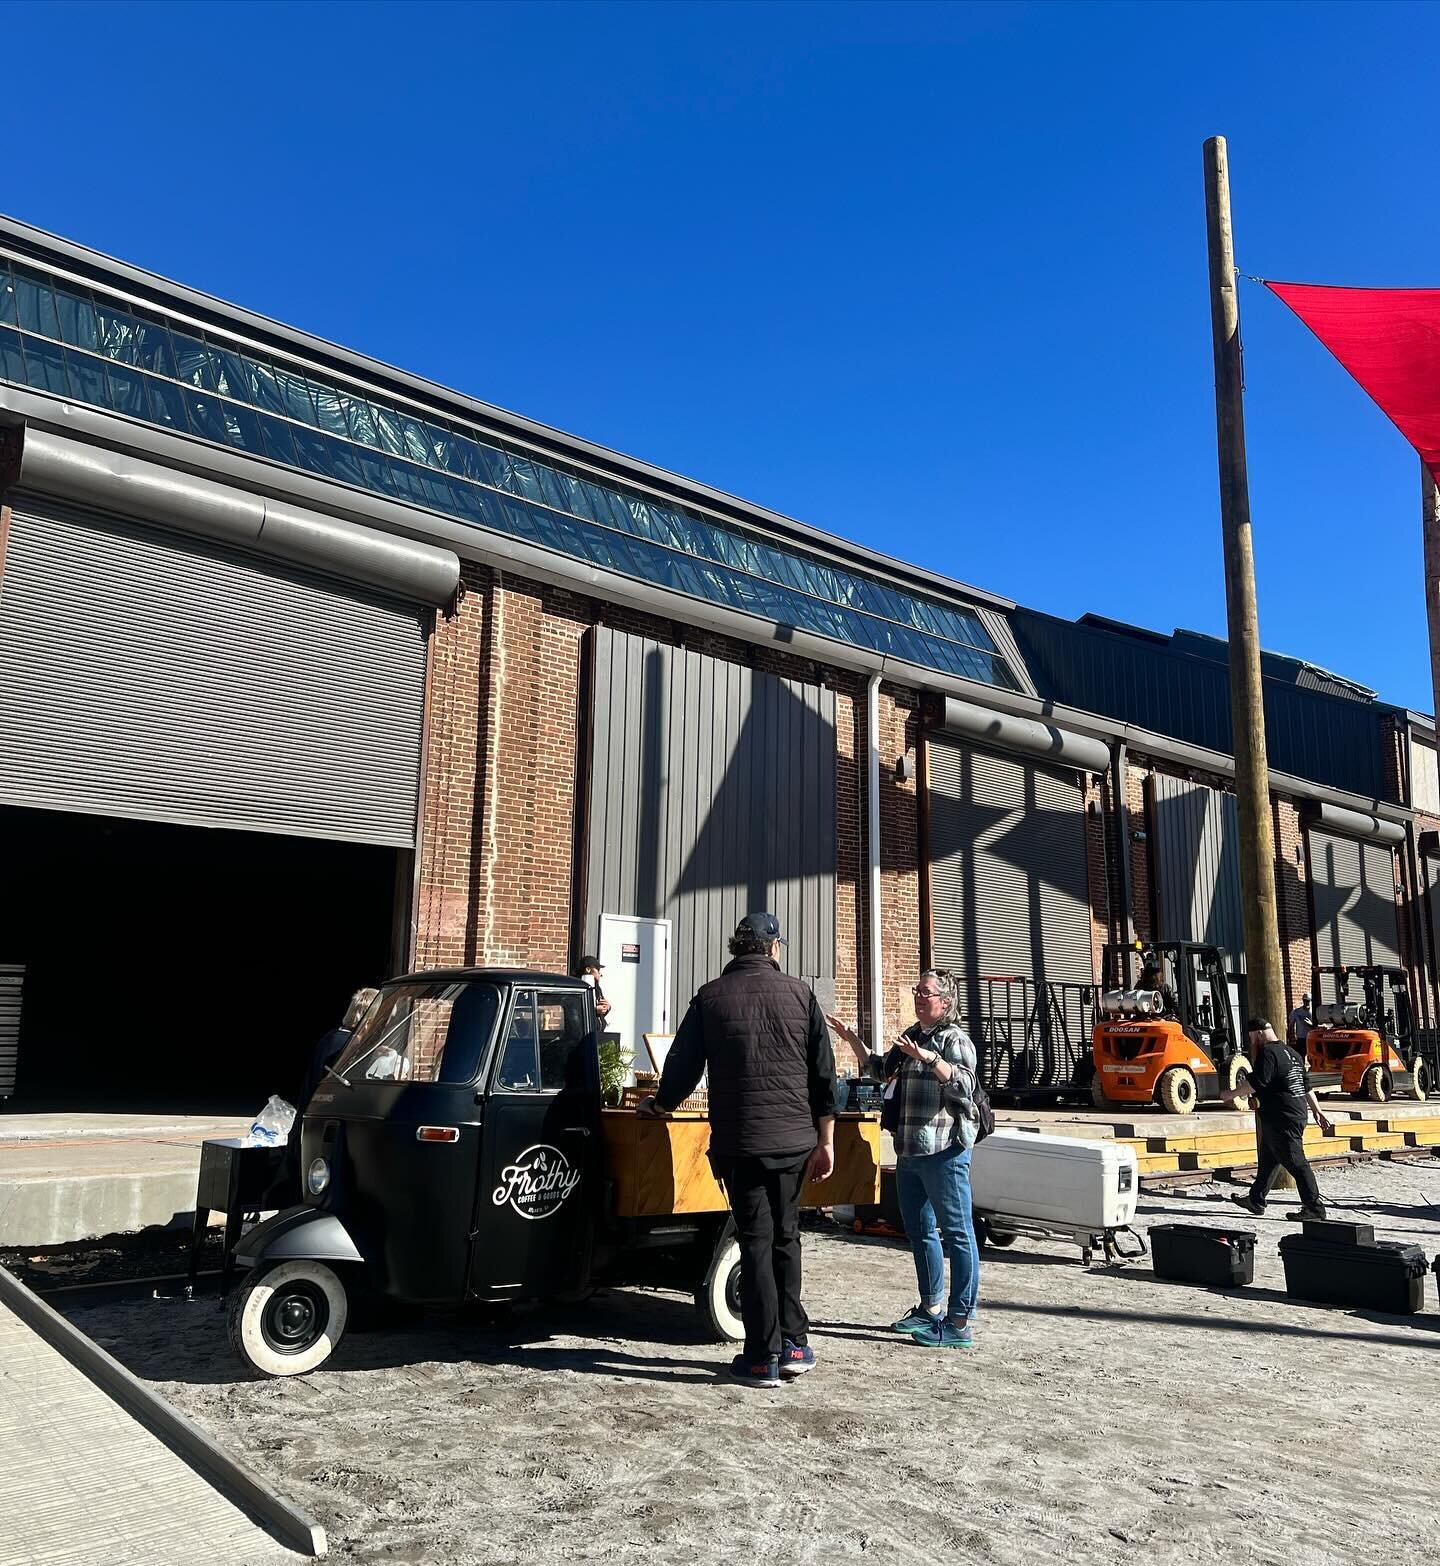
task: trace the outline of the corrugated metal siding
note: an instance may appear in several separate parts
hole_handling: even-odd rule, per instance
[[[672,920],[672,1015],[678,1018],[700,984],[719,973],[727,959],[726,941],[746,912],[774,911],[789,942],[784,967],[813,985],[824,1004],[833,1004],[835,967],[836,771],[834,691],[794,681],[602,626],[594,634],[594,688],[585,919],[587,938],[597,938],[603,912]]]
[[[1311,828],[1308,832],[1310,870],[1319,966],[1376,964],[1399,965],[1397,917],[1393,852],[1385,846],[1367,843]]]
[[[1200,784],[1157,773],[1152,777],[1152,807],[1155,842],[1154,863],[1161,939],[1205,942],[1222,948],[1231,966],[1243,966],[1244,946],[1239,864],[1237,804],[1235,796]]]
[[[22,966],[0,965],[0,1099],[10,1096],[15,1090],[24,970]]]
[[[972,980],[988,977],[1024,977],[1036,981],[1091,983],[1092,969],[1083,792],[1075,776],[967,747],[934,735],[928,743],[931,901],[935,962]]]
[[[1229,754],[1232,750],[1228,670],[1225,664],[1173,652],[1164,646],[1018,609],[1008,617],[1040,696]],[[1376,706],[1267,678],[1264,683],[1268,759],[1272,768],[1373,798],[1384,798],[1382,710]]]
[[[0,589],[0,801],[16,805],[400,846],[414,841],[424,689],[426,628],[415,611],[210,544],[48,505],[14,512]]]

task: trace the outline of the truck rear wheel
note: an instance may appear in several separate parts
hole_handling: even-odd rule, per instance
[[[1431,1090],[1431,1080],[1429,1067],[1422,1057],[1416,1056],[1411,1065],[1412,1079],[1411,1097],[1419,1101],[1427,1100]]]
[[[1196,1079],[1188,1067],[1174,1066],[1164,1071],[1159,1080],[1157,1091],[1161,1106],[1168,1114],[1187,1115],[1193,1112],[1196,1106],[1198,1095]]]
[[[696,1307],[716,1341],[742,1342],[744,1338],[744,1325],[741,1317],[739,1287],[740,1267],[740,1246],[733,1233],[721,1238],[695,1297]]]
[[[317,1261],[296,1258],[258,1271],[232,1293],[227,1306],[227,1336],[244,1365],[252,1372],[273,1377],[300,1375],[315,1370],[329,1358],[346,1330],[348,1302],[343,1282],[329,1266]]]
[[[1372,1065],[1365,1072],[1362,1078],[1359,1096],[1376,1103],[1383,1103],[1389,1100],[1389,1087],[1383,1067],[1379,1065]]]
[[[1098,1067],[1092,1077],[1090,1085],[1090,1094],[1093,1107],[1102,1110],[1107,1110],[1114,1107],[1114,1103],[1105,1092],[1104,1079]]]

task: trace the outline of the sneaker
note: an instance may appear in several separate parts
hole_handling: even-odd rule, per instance
[[[933,1322],[925,1331],[914,1335],[913,1341],[920,1346],[968,1349],[975,1347],[974,1338],[968,1323],[958,1326],[953,1319],[946,1317]]]
[[[735,1356],[731,1363],[730,1374],[732,1378],[744,1384],[767,1388],[778,1388],[780,1384],[779,1366],[781,1357],[772,1355],[763,1360],[752,1360],[742,1353]]]
[[[807,1345],[802,1346],[789,1339],[785,1339],[779,1361],[779,1374],[786,1379],[792,1379],[813,1370],[816,1365],[816,1357],[813,1349]]]
[[[1286,1217],[1291,1221],[1303,1222],[1308,1221],[1328,1221],[1327,1211],[1321,1204],[1310,1208],[1302,1207],[1297,1211],[1287,1212]]]
[[[930,1331],[941,1318],[936,1314],[925,1309],[923,1305],[917,1304],[898,1320],[892,1323],[889,1330],[895,1334],[913,1336],[919,1333]]]
[[[1254,1216],[1262,1216],[1265,1210],[1264,1205],[1248,1195],[1237,1195],[1231,1194],[1228,1200]]]

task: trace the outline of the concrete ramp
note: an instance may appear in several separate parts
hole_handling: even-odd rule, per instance
[[[13,1292],[21,1287],[5,1273],[0,1295],[0,1469],[5,1485],[4,1524],[0,1528],[0,1566],[196,1566],[278,1566],[307,1558],[283,1546],[99,1385],[29,1321],[30,1307]]]

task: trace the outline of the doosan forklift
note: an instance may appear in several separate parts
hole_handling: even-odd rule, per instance
[[[1315,999],[1314,1022],[1304,1042],[1312,1086],[1340,1089],[1356,1098],[1382,1103],[1400,1094],[1424,1101],[1433,1087],[1430,1069],[1418,1051],[1405,969],[1380,965],[1316,968],[1313,987]],[[1335,999],[1321,1002],[1320,996],[1328,988]]]
[[[1234,1089],[1246,1059],[1231,989],[1235,989],[1240,1017],[1245,1015],[1244,977],[1227,973],[1223,954],[1216,946],[1189,942],[1136,943],[1132,945],[1106,945],[1092,1046],[1093,1061],[1092,1098],[1097,1107],[1154,1103],[1170,1113],[1189,1114],[1201,1100],[1218,1098]]]

